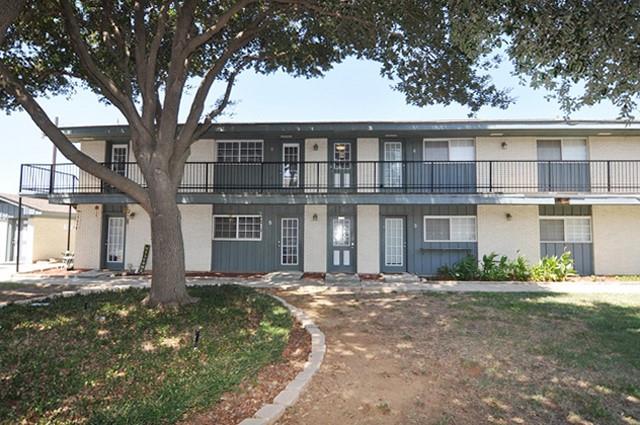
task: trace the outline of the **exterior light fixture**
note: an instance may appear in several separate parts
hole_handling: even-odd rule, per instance
[[[314,213],[312,217],[312,221],[318,221],[318,215]]]
[[[504,149],[506,149],[508,145],[506,141],[503,141],[501,144],[501,148]]]
[[[510,213],[506,213],[505,216],[507,221],[511,221],[512,219],[512,214]]]
[[[317,143],[313,145],[313,149],[314,151],[318,151],[319,147]]]

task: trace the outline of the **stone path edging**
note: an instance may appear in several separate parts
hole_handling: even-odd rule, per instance
[[[277,395],[272,402],[264,405],[251,417],[240,422],[239,425],[269,425],[273,424],[284,414],[285,410],[296,402],[322,364],[326,350],[325,337],[323,333],[307,315],[304,311],[290,304],[280,297],[270,294],[270,295],[284,305],[290,312],[301,324],[310,335],[312,344],[311,351],[303,370],[299,372],[295,379],[288,384],[286,388]]]

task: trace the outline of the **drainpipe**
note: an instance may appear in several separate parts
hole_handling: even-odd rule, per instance
[[[18,207],[19,209],[18,214],[17,231],[16,254],[16,273],[20,272],[19,271],[20,256],[21,236],[22,214],[22,197],[19,197],[19,202]]]

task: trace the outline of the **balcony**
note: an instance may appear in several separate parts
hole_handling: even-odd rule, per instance
[[[257,162],[247,163],[187,162],[179,192],[183,194],[354,194],[554,194],[560,193],[611,194],[640,194],[640,161],[607,161],[412,161],[393,162],[379,161],[341,162]],[[106,194],[118,194],[117,190],[72,164],[22,164],[21,169],[20,194],[40,197]],[[104,165],[144,186],[144,179],[136,163],[105,163]]]

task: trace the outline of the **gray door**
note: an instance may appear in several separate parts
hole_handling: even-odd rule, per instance
[[[331,143],[331,166],[330,187],[338,189],[347,189],[355,186],[355,178],[354,167],[352,163],[354,157],[353,144],[349,142],[336,141]]]
[[[355,253],[356,247],[355,221],[353,216],[333,216],[329,224],[331,232],[329,253],[328,258],[328,270],[332,272],[356,273],[356,260]]]
[[[383,227],[382,231],[383,235],[382,270],[385,272],[405,272],[407,269],[406,246],[407,248],[405,225],[406,221],[405,217],[395,217],[385,216],[383,219]]]
[[[117,216],[107,215],[105,218],[106,227],[104,257],[104,265],[107,269],[118,270],[124,269],[124,255],[125,233],[125,216]]]

